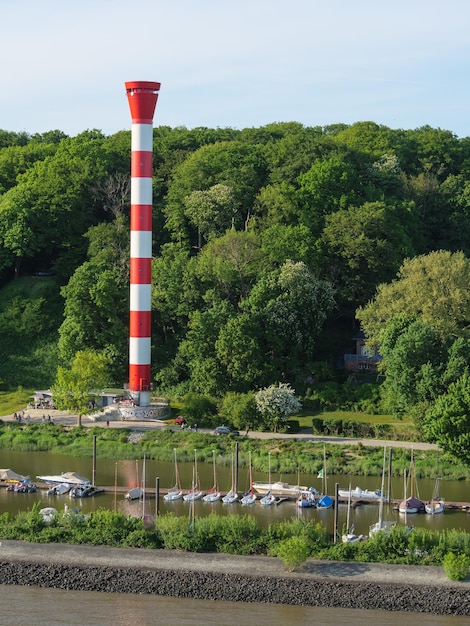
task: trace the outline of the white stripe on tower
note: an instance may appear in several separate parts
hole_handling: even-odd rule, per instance
[[[152,249],[152,159],[153,137],[153,117],[160,87],[160,83],[144,81],[125,82],[132,120],[131,192],[130,233],[130,312],[129,335],[129,390],[139,406],[148,406],[150,402],[151,358],[151,271]]]

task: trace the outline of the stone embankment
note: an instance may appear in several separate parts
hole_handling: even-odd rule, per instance
[[[445,578],[442,568],[356,563],[342,563],[309,560],[298,572],[288,573],[278,559],[266,557],[238,557],[227,555],[181,553],[176,552],[79,546],[27,544],[15,541],[3,541],[0,547],[0,584],[51,587],[60,589],[161,595],[194,599],[235,601],[376,610],[417,612],[447,615],[470,615],[470,582],[454,583]]]

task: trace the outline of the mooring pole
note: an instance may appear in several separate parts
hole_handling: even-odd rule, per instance
[[[334,544],[338,543],[337,542],[338,530],[338,514],[339,488],[339,484],[335,482],[335,486],[334,517]]]
[[[92,482],[93,486],[96,486],[96,444],[97,436],[93,434],[93,461],[92,478]]]
[[[239,475],[238,476],[239,468],[239,446],[238,442],[236,442],[235,447],[235,493],[238,493],[238,489]]]
[[[157,519],[157,517],[159,513],[159,506],[160,486],[160,478],[156,477],[155,501],[155,522]]]

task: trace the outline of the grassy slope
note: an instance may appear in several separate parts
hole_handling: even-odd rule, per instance
[[[5,389],[15,389],[21,386],[32,388],[48,387],[53,381],[57,364],[57,349],[58,329],[62,321],[63,301],[60,295],[60,287],[54,277],[34,277],[28,276],[11,281],[0,290],[0,381]]]

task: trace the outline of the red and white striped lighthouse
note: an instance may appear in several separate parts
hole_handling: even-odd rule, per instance
[[[130,228],[130,312],[129,335],[129,392],[138,406],[150,406],[151,356],[151,272],[152,250],[152,161],[153,139],[153,118],[161,83],[145,81],[125,82],[132,120],[131,195]]]

